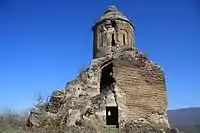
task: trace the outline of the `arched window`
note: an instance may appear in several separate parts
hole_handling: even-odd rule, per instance
[[[104,39],[103,40],[104,37],[102,33],[100,36],[100,47],[103,47],[103,43]]]
[[[112,46],[116,46],[115,45],[114,33],[112,35]]]
[[[111,24],[113,28],[114,27],[115,29],[116,25],[116,21],[115,20],[111,20]]]
[[[120,29],[118,33],[119,37],[119,38],[121,45],[128,45],[129,41],[128,43],[128,34],[127,30],[123,29]]]
[[[123,45],[126,45],[125,34],[123,34]]]
[[[111,116],[111,111],[108,111],[108,116]]]

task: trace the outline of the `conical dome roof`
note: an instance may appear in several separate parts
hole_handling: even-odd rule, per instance
[[[106,19],[121,19],[127,21],[129,21],[130,22],[128,18],[121,13],[114,5],[110,5],[108,8],[101,17],[100,20],[101,21],[105,20]]]
[[[107,10],[104,12],[100,19],[101,20],[96,21],[96,22],[92,28],[93,31],[95,27],[95,26],[99,24],[100,23],[105,20],[109,20],[116,19],[128,22],[131,26],[133,26],[134,29],[134,26],[133,25],[130,20],[119,11],[114,5],[109,5],[111,6],[108,6]]]

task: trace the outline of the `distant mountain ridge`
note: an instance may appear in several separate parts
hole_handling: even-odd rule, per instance
[[[171,127],[175,127],[181,130],[186,132],[187,133],[200,133],[200,107],[192,107],[188,108],[184,108],[172,110],[168,110],[168,116]]]

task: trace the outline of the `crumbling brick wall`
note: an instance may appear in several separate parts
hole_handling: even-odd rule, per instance
[[[154,63],[143,58],[139,57],[137,58],[127,58],[119,59],[114,61],[114,68],[113,68],[115,75],[116,81],[116,85],[124,91],[127,97],[126,104],[129,110],[128,114],[125,116],[127,116],[129,120],[134,120],[140,118],[146,118],[153,122],[167,125],[167,121],[158,119],[155,119],[155,115],[159,117],[160,115],[162,116],[166,113],[167,103],[167,98],[165,81],[163,71]]]
[[[64,90],[53,93],[46,107],[41,110],[32,111],[28,119],[28,124],[32,126],[48,125],[48,122],[44,124],[43,117],[45,121],[48,119],[52,121],[57,121],[58,125],[66,125],[70,126],[72,125],[78,127],[77,121],[91,121],[98,120],[98,123],[106,125],[106,107],[111,106],[117,107],[119,119],[120,129],[128,123],[134,126],[136,121],[141,125],[141,120],[143,124],[149,124],[153,126],[158,126],[162,125],[165,127],[169,127],[166,110],[167,106],[167,98],[164,74],[160,67],[153,62],[147,59],[142,52],[141,52],[135,47],[134,34],[134,27],[130,21],[120,12],[114,7],[111,5],[101,18],[99,22],[93,27],[94,35],[94,40],[93,53],[94,59],[92,60],[89,68],[81,72],[76,79],[68,82]],[[110,69],[109,63],[111,67]]]

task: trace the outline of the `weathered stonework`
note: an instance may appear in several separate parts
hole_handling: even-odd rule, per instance
[[[41,121],[38,120],[39,117],[52,118],[59,126],[64,125],[71,126],[73,125],[78,127],[84,125],[84,123],[89,122],[93,123],[96,122],[100,124],[95,124],[98,128],[94,130],[97,132],[101,132],[103,128],[107,127],[107,117],[106,107],[116,107],[118,111],[117,118],[119,125],[119,129],[121,132],[125,132],[124,128],[127,127],[128,122],[131,126],[131,129],[134,128],[134,123],[141,125],[145,124],[155,127],[162,127],[162,130],[168,129],[169,125],[166,111],[167,105],[167,95],[164,74],[161,68],[155,63],[151,61],[140,51],[135,47],[135,43],[133,33],[134,28],[130,21],[124,16],[114,7],[111,5],[101,18],[99,22],[94,25],[94,58],[91,62],[89,68],[81,72],[76,79],[67,83],[65,89],[54,92],[44,110],[45,113],[38,114],[36,119],[34,115],[30,115],[28,122],[28,126],[40,126]],[[49,121],[45,121],[47,126]],[[112,25],[114,20],[115,26]],[[113,45],[113,40],[115,41]],[[34,114],[33,110],[32,114]]]
[[[107,11],[105,11],[103,15],[99,21],[93,26],[93,34],[94,32],[93,41],[94,42],[93,45],[94,45],[93,56],[94,58],[99,57],[106,56],[104,55],[108,54],[114,49],[118,47],[129,47],[133,48],[135,44],[133,30],[134,32],[134,27],[130,21],[120,12],[114,6],[110,6]]]

